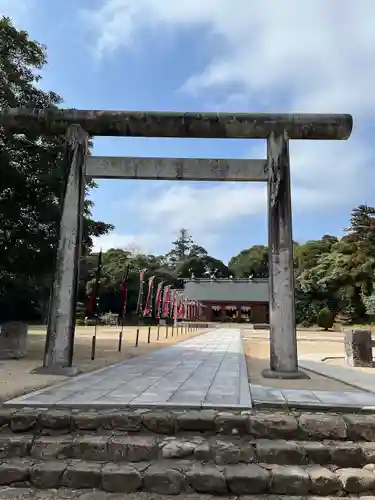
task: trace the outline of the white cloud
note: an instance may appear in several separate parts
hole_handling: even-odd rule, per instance
[[[154,243],[152,235],[149,237],[146,235],[134,235],[120,234],[116,232],[112,232],[104,236],[98,237],[93,237],[93,250],[98,252],[101,248],[104,252],[112,248],[120,248],[131,251],[134,253],[150,253]]]
[[[185,85],[189,90],[199,91],[213,86],[239,84],[248,95],[259,91],[263,94],[278,89],[277,96],[282,91],[293,96],[287,109],[303,111],[353,110],[367,113],[375,104],[375,96],[372,89],[375,73],[375,21],[373,0],[361,0],[360,4],[351,0],[332,0],[286,0],[280,3],[273,0],[204,0],[136,0],[103,0],[99,9],[85,13],[92,28],[96,30],[97,50],[103,54],[140,43],[144,38],[138,34],[167,28],[200,25],[210,34],[221,38],[220,51],[212,56],[211,62],[198,74],[192,76]],[[202,36],[202,44],[207,44],[207,38]],[[283,103],[279,101],[277,107],[283,107]]]
[[[200,27],[201,31],[194,30],[205,53],[211,52],[211,57],[205,67],[180,84],[183,90],[200,99],[231,111],[235,110],[309,112],[341,112],[354,114],[355,129],[349,142],[295,141],[291,144],[291,156],[293,187],[293,206],[297,212],[309,211],[322,214],[340,208],[347,211],[356,204],[371,199],[375,183],[375,177],[371,171],[375,160],[371,138],[366,135],[366,125],[375,119],[375,29],[374,0],[283,0],[203,0],[102,0],[101,7],[86,14],[86,19],[96,35],[96,52],[103,57],[119,49],[129,49],[147,40],[147,34],[161,34],[172,27],[177,35],[181,28]],[[188,225],[193,232],[207,234],[207,227],[213,234],[242,215],[256,215],[266,210],[264,189],[260,186],[221,184],[214,187],[197,189],[192,185],[179,184],[153,193],[141,209],[148,211],[154,221],[161,217],[168,221],[168,230]],[[212,96],[219,95],[222,101],[214,103]],[[219,94],[212,93],[214,89],[220,90]]]

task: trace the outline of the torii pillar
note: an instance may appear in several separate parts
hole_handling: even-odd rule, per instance
[[[286,132],[276,135],[273,132],[267,140],[267,160],[268,182],[267,198],[268,208],[268,250],[269,254],[270,336],[270,369],[264,370],[262,375],[266,378],[278,378],[289,379],[310,378],[307,374],[299,370],[298,365],[295,308],[295,297],[292,226],[291,190],[290,171],[289,142]]]

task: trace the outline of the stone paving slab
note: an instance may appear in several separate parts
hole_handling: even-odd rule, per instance
[[[354,369],[356,368],[339,366],[328,364],[322,361],[326,356],[321,354],[320,355],[314,354],[316,355],[303,356],[299,361],[299,365],[303,368],[319,374],[347,384],[357,388],[362,391],[371,392],[375,398],[375,374],[367,373]]]
[[[252,408],[243,346],[239,329],[218,328],[211,332],[159,350],[146,355],[139,356],[110,367],[105,368],[26,395],[6,402],[4,406],[83,407],[146,407],[221,408]]]
[[[302,390],[294,389],[292,390],[278,389],[271,387],[254,384],[250,384],[250,390],[253,404],[263,406],[284,407],[289,406],[316,409],[322,408],[351,409],[366,409],[368,410],[375,409],[375,394],[363,391],[353,392],[355,391],[342,391]]]

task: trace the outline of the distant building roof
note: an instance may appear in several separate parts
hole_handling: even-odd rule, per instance
[[[215,302],[228,301],[238,302],[242,301],[247,302],[269,302],[269,290],[268,279],[218,279],[214,280],[208,279],[185,280],[184,296],[192,300],[209,301]]]

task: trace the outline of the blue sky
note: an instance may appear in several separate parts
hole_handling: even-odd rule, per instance
[[[373,163],[375,158],[373,147],[375,108],[375,21],[373,0],[362,0],[360,10],[356,1],[340,0],[340,11],[335,0],[283,0],[231,0],[83,0],[0,0],[0,13],[12,17],[17,27],[27,29],[33,38],[47,45],[49,64],[43,72],[43,88],[54,90],[63,97],[65,106],[74,108],[196,111],[336,112],[353,113],[355,123],[352,139],[340,142],[292,142],[291,147],[294,239],[300,242],[327,234],[339,234],[348,223],[350,210],[359,203],[375,204]],[[265,185],[255,184],[192,183],[102,180],[92,196],[95,217],[115,225],[115,232],[95,242],[96,248],[129,247],[154,253],[166,252],[181,227],[186,227],[198,244],[202,244],[213,255],[226,261],[244,248],[267,242]],[[113,156],[141,156],[262,158],[265,154],[265,145],[260,141],[135,139],[127,138],[95,138],[93,154]]]

